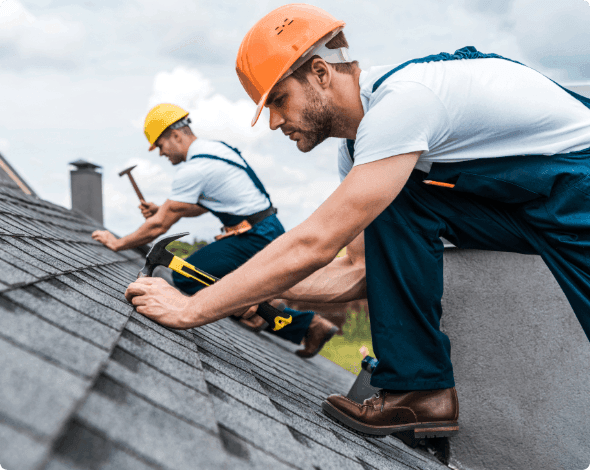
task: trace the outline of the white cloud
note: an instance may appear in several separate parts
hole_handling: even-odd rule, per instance
[[[590,31],[588,27],[590,19],[590,8],[580,0],[568,0],[557,2],[550,0],[518,0],[512,9],[511,16],[514,31],[518,33],[520,45],[528,58],[534,61],[532,65],[540,64],[540,71],[550,74],[552,78],[559,80],[583,80],[590,78],[590,50],[587,46],[590,42]]]
[[[135,230],[142,224],[144,220],[139,209],[139,200],[127,176],[119,177],[118,173],[124,169],[136,165],[132,172],[135,181],[146,200],[161,205],[166,199],[170,191],[173,171],[169,168],[145,159],[131,158],[122,163],[120,167],[112,167],[103,174],[104,181],[103,192],[103,204],[105,217],[109,222],[109,226],[113,225],[125,234]]]
[[[0,153],[9,151],[8,150],[10,145],[8,140],[3,138],[0,138]]]
[[[3,0],[0,4],[0,25],[3,30],[15,28],[22,25],[31,25],[35,19],[33,15],[25,9],[23,5],[16,0]]]
[[[221,139],[239,148],[269,190],[283,223],[291,228],[310,214],[337,185],[335,144],[328,142],[305,155],[279,132],[269,132],[267,115],[262,117],[255,129],[249,128],[254,107],[242,89],[234,73],[235,55],[243,35],[262,15],[284,3],[277,0],[258,2],[187,0],[107,0],[87,2],[69,2],[50,0],[0,0],[0,138],[0,150],[41,196],[60,204],[69,198],[67,163],[80,157],[104,166],[106,223],[119,233],[129,233],[143,221],[129,182],[118,177],[116,173],[134,162],[142,162],[133,172],[147,199],[160,203],[166,198],[173,168],[154,153],[148,154],[142,127],[148,107],[161,101],[176,102],[189,110],[199,137]],[[345,21],[352,56],[359,59],[362,67],[392,63],[471,45],[485,52],[496,52],[549,73],[553,78],[590,79],[587,56],[589,8],[583,0],[468,0],[396,2],[369,0],[360,3],[331,0],[317,0],[313,2]],[[198,233],[217,234],[219,223],[209,215],[194,221],[182,221]],[[163,180],[156,179],[152,165],[159,165]],[[66,66],[47,69],[47,63]]]
[[[333,150],[334,146],[326,144],[304,157],[291,142],[287,140],[279,133],[272,133],[267,125],[268,117],[262,118],[260,124],[253,128],[249,125],[255,109],[254,104],[249,100],[244,99],[233,101],[215,90],[210,79],[194,68],[176,67],[171,72],[161,71],[155,76],[153,91],[148,100],[146,111],[158,103],[168,102],[180,105],[190,113],[192,130],[200,137],[208,139],[221,140],[241,150],[244,156],[257,173],[270,194],[274,204],[280,209],[280,218],[285,226],[291,228],[303,220],[327,198],[339,183],[336,174],[326,173],[323,160],[318,168],[312,155],[322,156],[328,147]],[[143,128],[144,116],[133,121],[133,125],[138,129]],[[209,236],[218,233],[218,227],[215,226]],[[332,160],[336,153],[330,152]]]
[[[71,60],[72,54],[82,47],[85,34],[84,27],[80,23],[66,20],[57,16],[45,15],[37,17],[32,14],[17,0],[5,0],[0,6],[0,46],[6,47],[14,53],[20,59],[42,58],[53,60]]]
[[[277,206],[299,210],[303,209],[308,215],[314,210],[326,199],[331,195],[338,185],[338,182],[333,179],[317,179],[309,180],[305,182],[295,182],[291,185],[287,186],[269,186],[269,190],[271,190],[273,199]]]
[[[269,127],[263,126],[250,127],[250,122],[255,110],[255,104],[249,100],[243,99],[232,101],[222,94],[215,92],[210,80],[195,68],[177,67],[170,72],[162,71],[155,76],[153,92],[148,101],[148,109],[160,103],[174,103],[189,111],[193,129],[197,135],[207,139],[227,141],[231,145],[243,148],[251,146],[269,134]],[[144,117],[133,122],[136,127],[143,126]]]

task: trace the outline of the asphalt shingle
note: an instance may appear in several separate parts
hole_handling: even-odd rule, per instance
[[[83,263],[74,255],[76,254],[66,250],[56,244],[54,240],[46,240],[35,238],[26,238],[26,241],[45,253],[50,256],[53,256],[74,269],[79,269],[88,265]]]
[[[96,381],[95,389],[77,415],[82,421],[99,430],[111,440],[126,446],[149,461],[154,461],[166,468],[191,469],[198,461],[200,468],[215,469],[223,468],[225,456],[218,436],[171,414],[127,390],[110,379],[103,376]]]
[[[199,362],[194,360],[195,354],[187,354],[185,358],[193,363],[191,364],[186,362],[149,343],[125,329],[118,343],[117,347],[126,352],[149,364],[156,369],[182,383],[204,394],[207,390],[202,371]]]
[[[80,470],[100,468],[102,470],[145,470],[158,469],[162,467],[146,461],[119,447],[99,433],[74,420],[57,442],[52,460],[47,466],[45,470]]]
[[[7,416],[14,422],[31,429],[34,433],[42,436],[49,437],[62,425],[84,393],[89,382],[68,372],[41,357],[33,354],[5,341],[0,339],[1,354],[0,355],[0,381],[2,392],[0,403],[0,414]]]
[[[0,416],[0,449],[2,449],[0,465],[7,469],[13,469],[28,470],[38,468],[48,450],[46,444],[37,441],[28,435],[17,430],[2,422],[2,416]]]
[[[226,319],[194,330],[178,331],[165,328],[137,313],[124,297],[125,288],[135,279],[144,259],[135,251],[115,253],[90,238],[90,233],[101,226],[85,215],[40,200],[0,181],[0,464],[9,470],[97,470],[290,469],[331,470],[403,469],[430,470],[444,468],[428,456],[411,449],[395,438],[367,439],[334,422],[321,412],[320,402],[330,393],[347,391],[355,377],[321,357],[306,361],[294,355],[295,346],[267,333],[255,334],[240,327],[237,322]]]
[[[69,286],[56,279],[51,279],[34,284],[36,288],[46,293],[55,299],[98,321],[119,331],[123,328],[129,317],[124,313],[128,313],[130,309],[125,312],[120,312],[94,300],[69,287]]]
[[[21,285],[33,282],[38,278],[17,267],[16,265],[10,264],[0,259],[0,282],[1,282],[9,286]]]
[[[25,288],[3,294],[14,303],[22,306],[42,317],[48,321],[64,330],[72,333],[85,339],[101,349],[110,350],[110,346],[117,340],[120,332],[114,328],[98,322],[82,312],[78,311],[55,299],[42,290],[35,286],[27,286]]]
[[[44,319],[8,301],[0,296],[0,336],[8,339],[60,366],[79,375],[88,377],[92,376],[100,365],[109,356],[107,351],[50,323]]]
[[[19,253],[26,253],[35,259],[47,266],[53,267],[58,272],[68,272],[73,269],[71,265],[63,262],[56,257],[50,255],[36,247],[27,239],[15,237],[9,238],[7,237],[3,239],[8,243],[14,246]]]
[[[215,432],[217,428],[214,416],[207,395],[165,374],[121,349],[116,347],[104,372],[105,375],[128,388],[138,395],[157,404],[168,411],[210,431]]]

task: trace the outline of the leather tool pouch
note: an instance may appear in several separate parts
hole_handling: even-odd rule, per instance
[[[238,224],[234,226],[229,227],[225,226],[222,229],[223,233],[214,237],[216,241],[232,236],[241,234],[246,232],[252,229],[252,225],[246,220],[244,220]]]

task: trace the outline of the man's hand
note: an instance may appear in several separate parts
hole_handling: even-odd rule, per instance
[[[278,298],[296,284],[333,261],[340,248],[349,244],[390,204],[404,187],[422,152],[418,151],[399,155],[353,167],[349,174],[321,206],[304,222],[277,238],[247,262],[212,285],[197,294],[191,307],[198,311],[198,315],[211,322],[269,299]],[[359,296],[363,293],[365,269],[360,269],[355,283]],[[344,297],[338,296],[335,300],[345,301]]]
[[[139,208],[141,211],[145,219],[147,219],[151,217],[156,214],[159,208],[159,207],[156,203],[150,202],[142,201],[139,206]]]
[[[118,251],[118,240],[113,234],[106,230],[101,231],[97,230],[92,233],[91,237],[95,240],[99,241],[108,248],[114,251]]]
[[[115,251],[120,251],[134,248],[149,243],[164,233],[175,223],[183,217],[195,217],[208,211],[198,205],[166,200],[162,206],[158,206],[152,203],[144,203],[147,205],[146,210],[153,208],[157,208],[155,213],[144,222],[141,227],[131,234],[117,239],[107,232],[94,232],[91,237],[100,241],[107,246]],[[139,206],[142,210],[143,204]]]
[[[250,319],[257,315],[256,314],[258,308],[258,304],[250,307],[242,313],[236,313],[232,315],[237,318]]]
[[[125,298],[136,307],[137,312],[151,319],[164,326],[179,329],[186,329],[191,327],[192,325],[188,323],[189,313],[190,297],[185,296],[161,278],[144,277],[137,280],[129,285],[125,293]]]

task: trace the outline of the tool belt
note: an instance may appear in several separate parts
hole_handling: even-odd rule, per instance
[[[239,235],[248,231],[256,224],[262,221],[268,217],[277,213],[277,209],[272,206],[265,210],[246,217],[243,221],[236,225],[231,227],[226,226],[222,227],[222,233],[214,237],[216,241],[225,238],[235,235]]]

